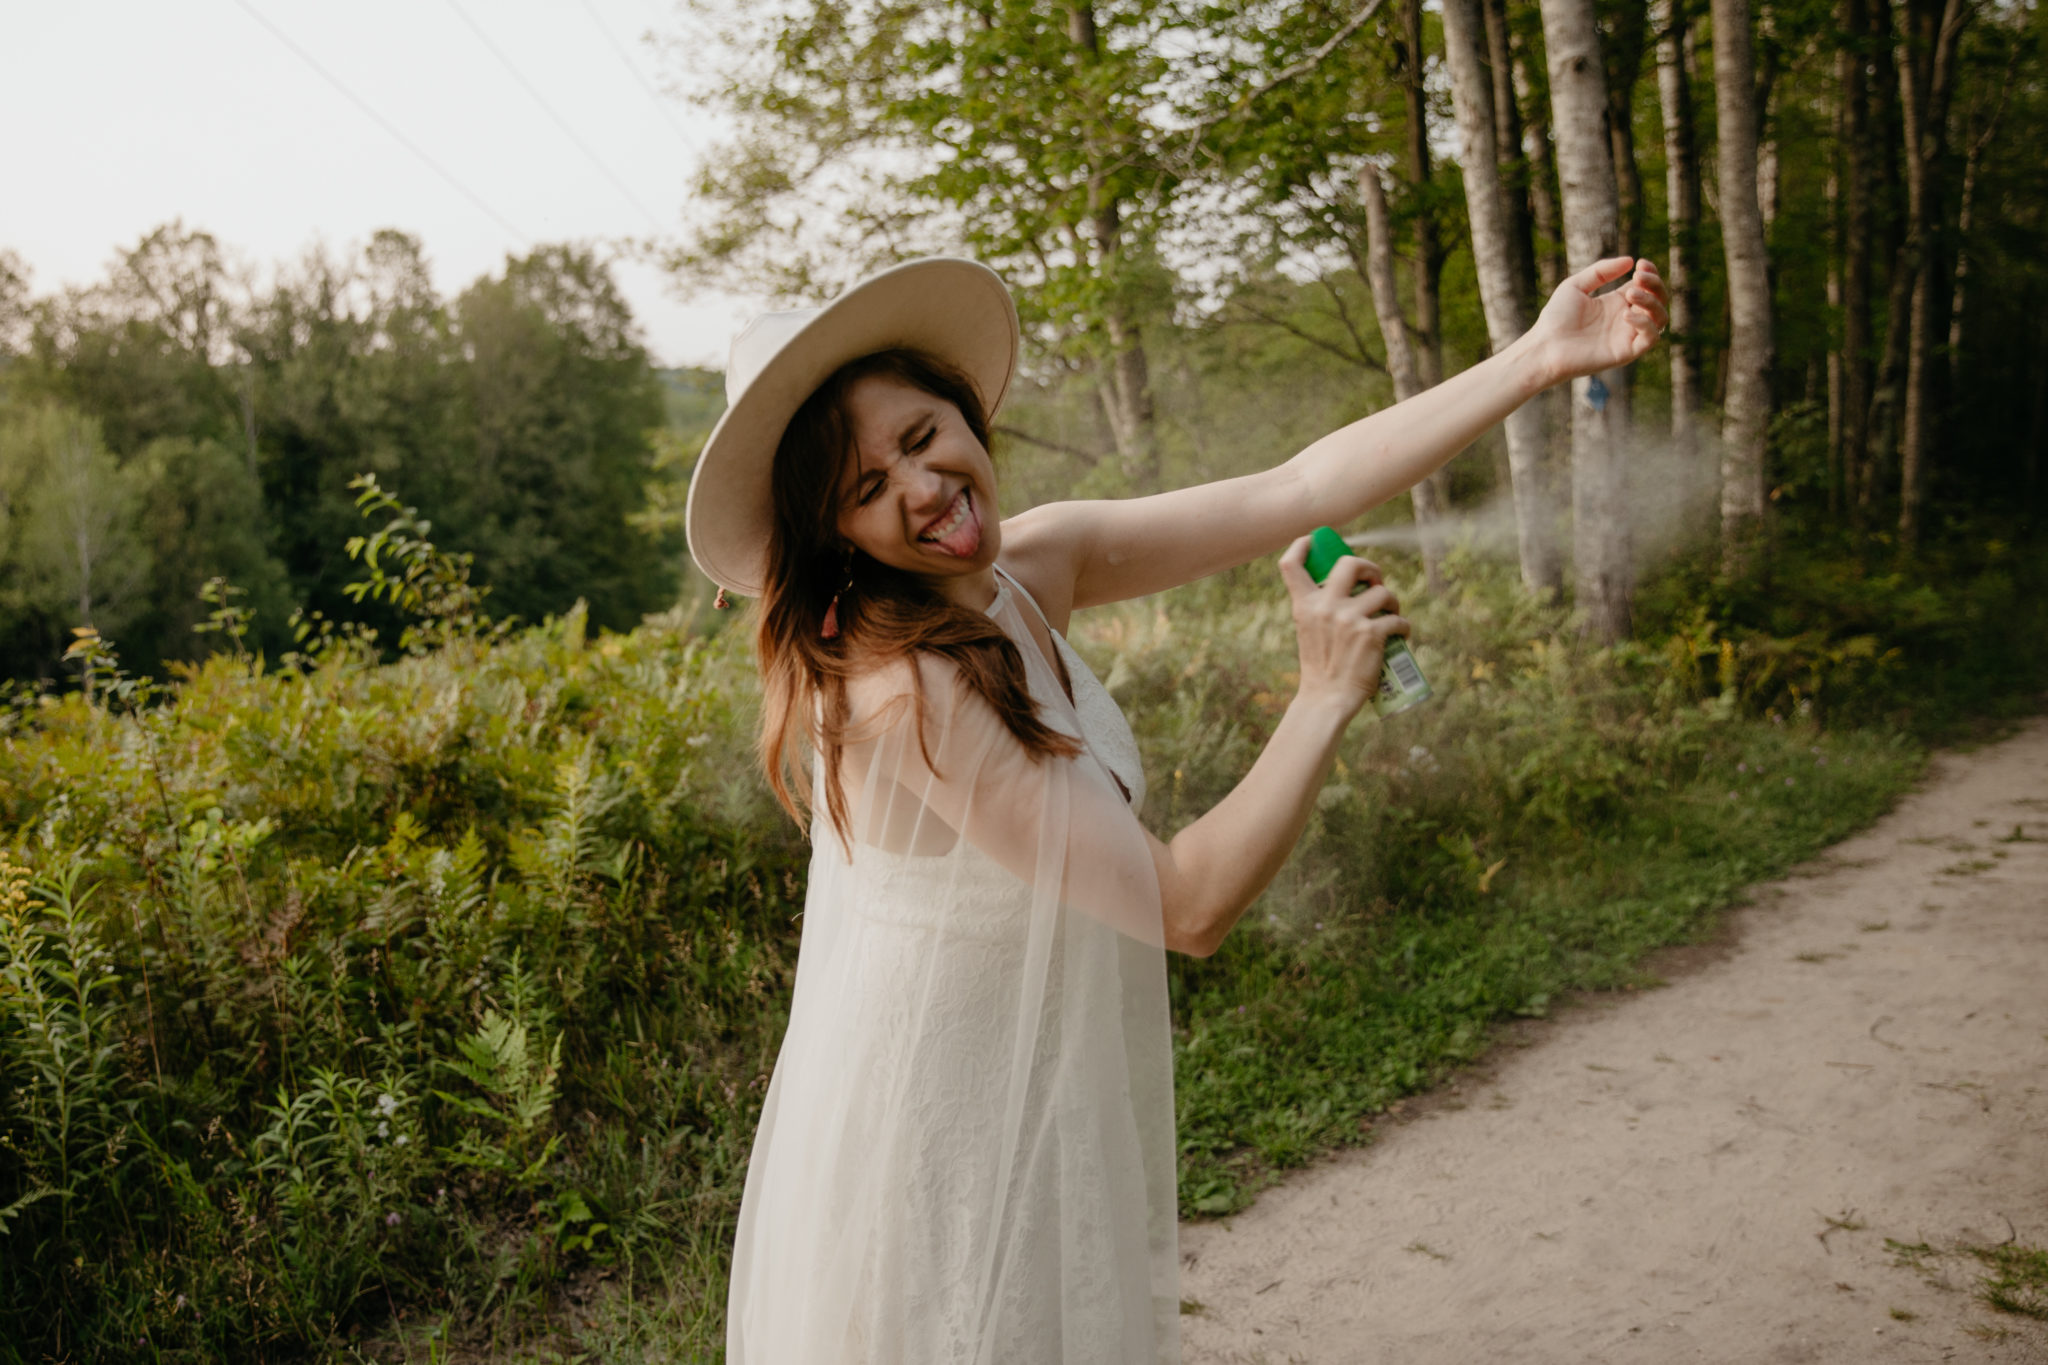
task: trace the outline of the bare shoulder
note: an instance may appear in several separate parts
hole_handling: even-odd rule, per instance
[[[889,729],[916,714],[920,702],[926,719],[946,716],[972,695],[956,662],[928,651],[918,651],[855,668],[846,678],[849,738],[865,737]]]

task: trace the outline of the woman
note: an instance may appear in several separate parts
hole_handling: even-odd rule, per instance
[[[1652,265],[1623,258],[1601,262],[1562,284],[1531,332],[1505,351],[1403,404],[1348,426],[1262,474],[1126,501],[1052,504],[1001,520],[988,434],[1017,360],[1017,315],[1000,279],[971,261],[925,259],[871,277],[823,309],[766,315],[733,344],[728,407],[693,473],[687,523],[693,556],[720,588],[758,595],[764,757],[779,797],[801,822],[806,767],[812,860],[791,1018],[762,1112],[741,1210],[729,1296],[728,1359],[736,1365],[842,1362],[1135,1362],[1179,1359],[1172,1081],[1163,950],[1211,954],[1298,839],[1347,724],[1375,691],[1387,636],[1409,630],[1375,565],[1347,557],[1319,591],[1303,568],[1310,529],[1345,522],[1421,480],[1504,415],[1554,382],[1637,359],[1664,324],[1664,289]],[[1073,610],[1156,592],[1284,548],[1279,569],[1294,606],[1302,664],[1299,691],[1246,779],[1214,809],[1163,843],[1137,821],[1145,784],[1128,725],[1062,635]]]

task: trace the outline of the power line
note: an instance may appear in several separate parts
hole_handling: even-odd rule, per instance
[[[447,0],[448,5],[465,23],[504,68],[522,87],[584,155],[650,223],[657,233],[665,231],[665,225],[602,160],[596,153],[576,132],[533,83],[524,76],[456,0]]]
[[[603,20],[590,0],[580,0],[583,9],[622,63],[628,70],[675,133],[685,149],[693,152],[697,149],[691,144],[688,134],[678,122],[661,96],[631,59],[627,51]]]
[[[335,89],[374,121],[444,181],[523,245],[530,243],[530,238],[444,167],[318,61],[313,55],[294,41],[247,0],[235,0],[236,4],[265,28],[279,41],[313,69]]]

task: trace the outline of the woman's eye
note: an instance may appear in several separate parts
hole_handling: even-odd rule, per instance
[[[914,453],[921,451],[931,443],[935,436],[936,428],[927,428],[914,442],[909,449]]]
[[[873,501],[883,485],[880,480],[871,480],[862,487],[857,500],[857,505],[864,506]]]

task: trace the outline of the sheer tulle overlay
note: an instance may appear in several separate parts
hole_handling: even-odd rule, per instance
[[[1088,746],[1074,759],[1033,758],[947,663],[926,659],[862,678],[851,691],[856,733],[844,756],[852,850],[818,819],[790,1025],[771,1081],[747,1177],[733,1259],[727,1358],[736,1365],[774,1365],[1178,1361],[1178,1296],[1171,1058],[1159,895],[1149,848],[1135,814],[1144,787],[1129,729],[1099,682],[1056,635],[1076,700],[1070,701],[1024,624],[1036,605],[1001,571],[990,614],[1020,646],[1042,719]],[[913,667],[923,691],[924,743],[919,741]]]

